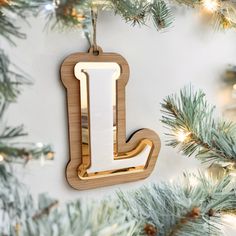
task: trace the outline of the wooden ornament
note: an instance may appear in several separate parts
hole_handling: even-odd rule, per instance
[[[75,53],[66,58],[62,64],[61,69],[61,79],[67,91],[67,97],[69,129],[70,158],[66,170],[66,175],[68,183],[74,188],[80,190],[88,189],[129,182],[145,178],[150,175],[155,165],[160,149],[160,140],[157,134],[153,131],[149,129],[141,129],[133,133],[127,141],[126,136],[125,103],[125,88],[129,78],[129,67],[127,62],[121,55],[114,53],[104,53],[100,47],[95,55],[93,48],[91,48],[88,53]],[[112,96],[106,99],[106,95],[110,96],[109,88],[114,89]]]

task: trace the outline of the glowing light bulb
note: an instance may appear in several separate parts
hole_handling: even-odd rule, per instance
[[[44,144],[40,142],[35,145],[39,148],[43,148]]]
[[[4,156],[0,154],[0,162],[4,161]]]
[[[234,163],[232,163],[227,166],[227,170],[229,174],[229,175],[233,177],[235,183],[236,178],[235,180],[236,174],[236,164]]]
[[[222,221],[227,225],[235,229],[236,227],[236,217],[232,214],[224,214],[222,218]]]
[[[51,160],[54,159],[54,152],[51,152],[47,153],[47,159]]]
[[[180,142],[182,142],[186,141],[186,140],[188,137],[190,133],[191,132],[185,132],[181,130],[181,131],[178,132],[176,136],[177,136],[177,140]]]
[[[55,9],[55,5],[53,4],[46,4],[44,8],[45,8],[46,11],[53,11]]]
[[[103,6],[108,5],[107,1],[105,0],[94,0],[93,2],[92,0],[92,5],[95,6]]]
[[[233,89],[236,90],[236,82],[233,86]]]
[[[216,0],[203,0],[203,7],[210,12],[215,12],[219,7],[219,2]]]

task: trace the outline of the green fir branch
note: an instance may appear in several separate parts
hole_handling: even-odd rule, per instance
[[[107,10],[114,11],[114,13],[119,15],[128,23],[134,26],[137,25],[146,25],[151,17],[153,20],[154,24],[158,30],[165,28],[170,26],[173,20],[173,18],[171,10],[163,0],[154,0],[154,2],[137,0],[107,0],[100,4],[93,3],[93,1],[67,1],[57,4],[50,3],[52,9],[48,10],[42,9],[42,13],[46,14],[47,22],[47,26],[49,22],[52,29],[56,27],[63,28],[76,28],[85,29],[87,32],[91,27],[91,11],[95,6],[99,10]]]
[[[159,235],[157,236],[191,235],[222,235],[223,218],[225,214],[235,212],[236,206],[235,185],[232,184],[230,177],[226,177],[218,181],[214,181],[208,177],[202,174],[196,175],[186,174],[182,180],[172,184],[167,183],[155,184],[148,187],[143,187],[133,191],[127,192],[120,191],[117,197],[109,197],[99,201],[84,202],[80,200],[73,201],[64,205],[60,205],[58,200],[52,199],[45,194],[39,196],[38,206],[33,202],[31,196],[21,189],[24,186],[18,185],[15,193],[15,179],[10,176],[12,175],[0,166],[0,176],[6,178],[5,182],[1,182],[0,195],[6,197],[0,199],[6,207],[9,201],[9,193],[13,194],[10,201],[14,202],[14,208],[9,211],[10,204],[7,208],[0,208],[0,214],[4,214],[8,215],[6,222],[2,226],[2,231],[5,235],[18,236],[50,235],[59,236],[69,235],[94,236],[102,236],[107,235],[118,236]],[[26,200],[29,201],[28,207],[25,207]]]
[[[184,155],[191,156],[196,154],[196,157],[200,159],[204,162],[208,161],[225,162],[236,162],[236,128],[235,124],[228,122],[214,119],[214,107],[210,106],[205,99],[205,95],[201,90],[196,92],[191,87],[187,87],[182,89],[179,94],[172,95],[167,97],[162,104],[162,113],[163,111],[162,121],[167,127],[170,132],[166,135],[171,138],[168,140],[167,145],[174,147],[178,147]],[[182,137],[180,140],[179,136],[180,134]]]
[[[31,84],[24,74],[21,74],[13,71],[10,67],[12,67],[19,70],[16,66],[10,64],[10,61],[8,57],[1,48],[0,50],[0,90],[1,98],[0,100],[5,100],[3,101],[7,103],[11,102],[15,102],[17,97],[20,93],[20,88],[22,85]]]
[[[78,200],[74,201],[63,206],[56,207],[59,201],[51,199],[44,195],[41,195],[39,199],[39,210],[36,209],[36,215],[34,215],[22,224],[21,235],[27,236],[38,235],[53,235],[57,236],[76,235],[87,236],[85,235],[94,236],[103,236],[107,235],[118,236],[127,236],[136,235],[137,225],[136,221],[125,209],[118,205],[118,201],[110,199],[107,199],[100,202],[94,202],[88,203]]]
[[[230,1],[226,3],[223,1],[212,1],[213,5],[209,4],[206,1],[202,0],[175,0],[175,2],[181,5],[185,5],[185,6],[197,9],[198,11],[202,11],[203,13],[207,13],[208,17],[204,19],[212,26],[213,29],[217,30],[224,29],[222,30],[231,29],[229,28],[234,29],[236,26],[235,17],[236,11],[236,7],[234,1]]]
[[[15,45],[14,38],[26,39],[26,35],[20,31],[20,27],[17,26],[15,21],[14,16],[24,20],[26,23],[28,17],[32,15],[37,15],[42,12],[46,19],[46,27],[50,26],[51,29],[58,28],[64,29],[67,28],[83,29],[86,35],[91,35],[90,31],[91,27],[91,9],[96,7],[100,10],[112,10],[115,14],[119,14],[124,20],[132,25],[146,25],[151,17],[157,30],[163,29],[169,27],[173,21],[173,16],[170,8],[169,8],[164,0],[154,0],[154,2],[137,0],[107,0],[102,4],[97,5],[92,1],[85,1],[69,0],[63,1],[43,0],[35,1],[24,0],[16,1],[14,0],[1,5],[0,12],[0,35],[8,40],[11,44]]]
[[[206,235],[210,232],[211,235],[222,235],[221,226],[222,228],[222,212],[225,211],[236,208],[236,195],[234,187],[229,177],[223,179],[215,182],[203,174],[195,175],[186,174],[182,182],[172,184],[164,183],[157,185],[153,185],[149,187],[144,187],[134,191],[126,193],[124,192],[119,192],[119,196],[120,200],[126,209],[137,219],[139,219],[146,224],[153,225],[157,233],[152,235],[164,236],[183,235]]]
[[[167,28],[171,25],[172,25],[174,19],[173,14],[170,8],[165,1],[161,0],[155,0],[151,7],[152,18],[155,26],[157,30],[161,30],[162,29]]]
[[[20,31],[20,27],[17,26],[9,19],[0,11],[0,35],[6,39],[9,42],[13,45],[16,45],[12,37],[13,36],[17,38],[24,39],[26,38],[26,35]]]
[[[137,0],[127,0],[129,1],[123,0],[112,0],[111,3],[111,7],[114,11],[116,15],[117,14],[121,15],[123,19],[127,22],[132,24],[134,26],[138,24],[138,25],[142,25],[146,23],[147,15],[149,8],[150,10],[150,5],[147,1]]]
[[[139,25],[146,25],[150,17],[151,17],[155,26],[157,30],[160,30],[169,27],[173,22],[173,17],[171,9],[168,7],[166,2],[162,0],[154,0],[153,2],[147,1],[143,1],[137,0],[133,1],[117,0],[112,0],[111,3],[112,1],[111,9],[113,6],[115,14],[117,14],[121,15],[123,19],[127,22],[130,22],[133,26],[138,24]]]
[[[1,220],[0,229],[0,235],[9,236],[17,235],[16,227],[22,223],[20,222],[25,222],[34,212],[34,205],[32,196],[29,192],[25,185],[24,185],[13,175],[13,171],[6,165],[0,164],[0,216]]]
[[[90,1],[65,1],[61,3],[58,4],[52,1],[51,2],[49,1],[47,5],[48,7],[49,5],[51,9],[49,9],[41,8],[39,12],[37,13],[41,13],[46,16],[46,27],[50,26],[51,29],[59,28],[60,29],[73,28],[77,29],[81,29],[88,28],[91,23],[91,15],[90,11],[91,7]]]
[[[45,160],[53,160],[54,158],[54,153],[52,147],[49,145],[44,145],[40,143],[40,145],[33,143],[4,143],[0,142],[0,153],[2,160],[2,162],[7,163],[27,164],[29,161],[34,160],[41,160],[42,158]]]
[[[25,21],[26,23],[27,21],[27,16],[28,18],[31,14],[35,14],[41,8],[42,8],[47,1],[47,0],[11,0],[3,2],[0,6],[0,36],[4,37],[6,39],[13,45],[15,45],[14,38],[26,39],[26,35],[20,31],[20,27],[16,25],[16,19],[20,19]]]
[[[10,67],[20,70],[15,66],[10,64],[9,58],[7,56],[1,49],[0,51],[0,148],[1,162],[3,158],[4,163],[20,163],[24,164],[33,159],[38,160],[43,156],[47,159],[53,159],[54,154],[50,145],[44,145],[38,146],[34,144],[27,144],[28,147],[23,147],[22,148],[23,144],[17,144],[13,143],[13,139],[28,135],[23,129],[23,125],[13,127],[5,125],[4,118],[4,114],[10,103],[15,102],[17,98],[21,91],[21,86],[31,84],[24,74],[23,75],[17,72],[14,72]]]
[[[23,125],[19,125],[21,126],[14,127],[4,126],[4,128],[0,133],[0,142],[5,141],[11,140],[12,138],[16,138],[20,137],[25,136],[28,134],[26,133],[25,133]]]

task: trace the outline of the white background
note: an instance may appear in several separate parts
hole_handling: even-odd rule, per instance
[[[232,31],[224,32],[214,32],[199,22],[198,16],[188,11],[188,13],[178,12],[173,27],[163,33],[159,33],[152,27],[132,27],[127,24],[119,17],[107,12],[99,16],[98,29],[98,42],[105,52],[117,52],[124,56],[130,64],[131,76],[126,90],[127,96],[126,106],[127,112],[127,136],[137,129],[145,127],[155,130],[160,136],[162,140],[162,148],[155,169],[150,177],[145,180],[136,182],[81,192],[71,189],[65,179],[65,167],[68,160],[68,142],[66,101],[65,90],[60,80],[59,73],[60,65],[64,58],[74,52],[86,51],[88,47],[87,41],[79,31],[59,32],[53,31],[43,31],[44,25],[44,17],[30,20],[31,27],[22,22],[19,23],[28,36],[27,40],[16,40],[17,47],[11,47],[5,42],[1,42],[4,48],[14,62],[30,75],[34,81],[34,86],[24,88],[22,96],[18,99],[18,103],[11,106],[6,118],[9,124],[25,124],[27,130],[31,135],[24,140],[53,144],[57,156],[53,162],[42,167],[39,162],[33,162],[27,165],[20,174],[23,181],[27,183],[33,193],[49,192],[50,195],[58,198],[62,201],[78,198],[98,198],[104,195],[111,194],[119,188],[123,190],[132,189],[147,183],[174,180],[185,171],[195,171],[202,165],[193,158],[186,158],[177,153],[177,150],[165,146],[165,130],[159,121],[161,117],[160,104],[164,97],[174,92],[178,92],[184,85],[193,84],[195,88],[201,88],[207,93],[207,97],[210,102],[218,105],[218,112],[226,102],[228,94],[220,92],[219,78],[227,63],[236,63],[236,33]]]

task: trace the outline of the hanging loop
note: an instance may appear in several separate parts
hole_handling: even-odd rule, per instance
[[[95,50],[93,46],[90,47],[88,51],[88,53],[92,54],[96,56],[100,55],[104,52],[103,51],[101,47],[97,45],[97,50]]]
[[[93,53],[94,55],[98,55],[99,53],[99,49],[97,43],[97,37],[96,32],[97,30],[96,25],[97,27],[97,22],[98,12],[96,7],[92,7],[94,8],[91,8],[91,12],[92,24],[93,31],[92,42]]]

